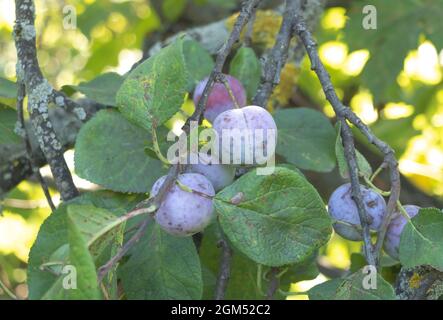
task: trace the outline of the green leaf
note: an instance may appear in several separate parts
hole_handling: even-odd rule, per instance
[[[119,272],[127,299],[146,299],[150,300],[175,299],[200,299],[202,295],[202,273],[199,258],[192,237],[181,238],[170,235],[165,232],[152,220],[145,235],[132,250],[132,254],[128,261],[119,268]]]
[[[233,252],[231,264],[231,272],[225,296],[226,299],[244,300],[251,299],[263,299],[264,295],[259,290],[257,286],[257,264],[235,248],[232,248]],[[216,278],[219,272],[221,255],[221,250],[217,245],[220,238],[220,228],[214,223],[204,230],[202,243],[199,249],[200,260],[202,265],[202,269],[206,270],[207,275],[204,279],[205,288],[204,292],[203,299],[214,299],[215,285]],[[266,283],[262,286],[266,289]]]
[[[88,82],[82,82],[78,85],[72,85],[64,86],[68,89],[71,89],[83,93],[87,97],[95,101],[104,105],[111,106],[116,106],[115,96],[118,90],[123,82],[124,78],[116,73],[111,72],[109,73],[105,73],[92,80]]]
[[[293,164],[302,169],[324,172],[330,172],[335,166],[335,159],[333,146],[334,142],[335,132],[327,117],[317,111],[306,108],[292,108],[277,111],[274,116],[278,130],[277,154],[285,158],[288,162]]]
[[[335,146],[335,150],[339,171],[341,176],[346,179],[349,178],[349,172],[347,162],[345,157],[344,150],[340,133],[341,127],[341,123],[337,122],[336,128],[337,130],[337,134]],[[363,155],[356,149],[356,159],[359,170],[362,174],[369,178],[372,174],[372,169],[369,163]]]
[[[0,78],[0,103],[2,103],[9,106],[14,106],[16,98],[17,98],[17,84],[4,78]]]
[[[187,0],[164,0],[162,3],[162,10],[163,14],[168,20],[173,22],[174,21],[178,19],[181,15],[186,7],[187,3]]]
[[[112,190],[124,192],[136,192],[145,193],[149,191],[152,185],[158,178],[166,173],[161,162],[148,156],[144,149],[152,144],[151,136],[147,131],[134,125],[128,121],[118,112],[114,110],[102,110],[83,126],[77,138],[75,150],[75,169],[77,174],[83,178]]]
[[[280,277],[280,286],[284,285],[288,287],[293,283],[300,282],[298,281],[312,280],[316,278],[319,274],[319,270],[318,269],[316,259],[317,261],[318,251],[313,254],[302,262],[298,264],[291,265],[287,267],[287,271]]]
[[[301,263],[306,259],[317,249],[328,241],[331,234],[331,221],[326,211],[324,203],[313,186],[302,176],[296,172],[287,168],[277,167],[271,175],[257,175],[256,170],[251,171],[217,194],[213,204],[217,210],[222,228],[235,247],[257,263],[269,266],[281,266],[287,264]],[[240,202],[230,202],[234,197],[241,198]]]
[[[72,208],[68,207],[68,235],[70,251],[69,262],[76,269],[76,276],[77,288],[69,289],[68,294],[70,299],[79,300],[96,300],[101,298],[101,294],[98,285],[98,281],[94,261],[88,249],[88,244],[81,231],[73,220],[71,209]]]
[[[401,235],[399,252],[400,254],[400,260],[403,266],[408,268],[423,265],[429,265],[443,272],[443,213],[441,210],[434,208],[428,208],[426,209],[421,209],[418,214],[407,223]]]
[[[392,86],[399,87],[395,79],[403,67],[404,60],[409,51],[417,47],[420,34],[424,34],[436,44],[438,52],[442,47],[443,41],[440,31],[443,27],[441,16],[443,15],[443,5],[441,1],[415,0],[404,0],[399,7],[394,1],[376,0],[370,2],[376,9],[377,21],[377,28],[368,30],[363,27],[362,20],[367,16],[361,12],[363,7],[367,5],[367,0],[352,1],[352,5],[348,12],[349,17],[345,32],[345,39],[351,50],[367,48],[371,56],[364,69],[362,76],[363,82],[371,91],[376,100],[386,100],[389,90]]]
[[[39,299],[46,298],[51,299],[64,297],[64,291],[61,285],[61,278],[53,274],[50,270],[56,271],[60,271],[63,264],[69,255],[67,213],[67,208],[69,204],[87,204],[106,209],[119,216],[131,209],[141,200],[139,196],[130,196],[118,194],[107,191],[100,191],[98,192],[88,193],[76,198],[70,202],[62,204],[46,219],[40,228],[37,238],[30,251],[28,266],[28,277],[29,299]],[[60,261],[62,264],[53,264]]]
[[[193,90],[196,84],[210,74],[214,66],[214,62],[211,56],[207,50],[198,42],[193,40],[186,40],[184,43],[183,52],[187,70],[189,76],[187,89],[189,92]]]
[[[236,54],[230,63],[229,74],[235,77],[242,83],[246,90],[248,98],[252,99],[256,93],[260,81],[261,75],[261,64],[255,53],[253,49],[248,47],[243,47],[238,50]]]
[[[361,270],[357,272],[346,278],[336,290],[334,299],[337,300],[393,300],[396,298],[393,287],[377,273],[376,280],[376,288],[372,289],[371,288],[367,289],[364,288],[365,279],[368,275]]]
[[[315,286],[308,291],[308,295],[310,300],[334,300],[336,291],[343,281],[344,280],[340,278],[336,278],[331,280],[327,281]]]
[[[350,271],[352,272],[356,272],[361,269],[365,266],[367,265],[366,259],[364,255],[359,253],[352,253],[350,258],[351,262]]]
[[[142,63],[130,73],[122,85],[117,94],[117,102],[120,110],[125,117],[142,128],[150,129],[153,121],[155,121],[157,125],[161,125],[178,112],[184,101],[187,86],[189,82],[183,52],[183,40],[179,39]]]
[[[314,287],[308,291],[309,298],[312,300],[393,300],[396,298],[393,287],[377,273],[376,278],[371,280],[375,282],[374,288],[372,287],[373,283],[366,277],[370,277],[367,272],[365,273],[362,269],[352,274],[344,279],[334,279],[321,284]],[[370,285],[369,289],[364,287],[365,284]]]
[[[14,109],[0,105],[0,144],[18,144],[22,142],[22,139],[14,132],[15,126],[18,120],[17,113]]]
[[[116,235],[118,230],[115,228],[127,220],[123,217],[118,217],[111,212],[105,209],[99,208],[89,204],[85,205],[72,204],[68,206],[68,210],[70,217],[76,225],[77,228],[81,233],[86,242],[88,247],[93,255],[98,256],[113,240]]]

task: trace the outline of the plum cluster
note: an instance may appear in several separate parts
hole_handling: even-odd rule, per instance
[[[230,161],[227,165],[224,159],[204,156],[199,155],[197,164],[190,164],[187,171],[179,176],[176,182],[166,195],[155,216],[156,222],[167,232],[179,236],[188,236],[201,231],[211,222],[214,214],[212,199],[218,191],[229,185],[235,180],[236,165],[245,165],[250,163],[245,160],[246,149],[259,149],[254,154],[251,165],[262,164],[275,154],[266,151],[271,139],[276,140],[277,127],[270,113],[260,106],[246,106],[246,92],[240,81],[229,75],[224,75],[228,86],[223,83],[215,83],[208,98],[204,112],[204,117],[213,124],[213,128],[220,140],[218,142],[223,154],[228,154]],[[232,130],[266,131],[260,138],[254,136],[250,139],[241,138],[240,141],[232,141],[227,145],[222,143],[223,132]],[[195,88],[193,99],[196,106],[199,101],[209,78],[205,78]],[[163,175],[152,187],[151,196],[155,196],[167,177]],[[256,154],[265,155],[260,159],[255,159]],[[241,152],[235,152],[234,142]],[[265,134],[269,130],[270,134]]]
[[[342,185],[335,190],[330,197],[328,204],[328,211],[333,220],[333,226],[336,233],[346,239],[354,241],[359,241],[363,240],[362,229],[356,203],[353,199],[352,194],[351,184],[347,183]],[[373,190],[361,185],[360,187],[364,206],[368,215],[368,221],[370,230],[374,232],[380,231],[382,223],[387,211],[385,200],[380,194]],[[400,237],[407,222],[407,218],[397,210],[393,215],[388,226],[386,235],[383,243],[385,252],[394,259],[398,260],[399,256],[399,251]],[[410,218],[418,214],[420,207],[413,205],[405,205],[404,208]]]

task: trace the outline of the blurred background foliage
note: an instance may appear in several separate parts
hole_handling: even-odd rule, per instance
[[[435,198],[443,198],[443,83],[442,78],[443,46],[443,4],[438,0],[377,1],[371,1],[377,8],[379,29],[365,31],[361,27],[363,1],[331,1],[337,6],[328,6],[321,19],[316,33],[321,57],[329,70],[339,95],[374,131],[380,138],[386,141],[396,150],[401,172],[423,192]],[[159,1],[137,0],[36,0],[36,19],[38,56],[43,73],[56,88],[91,80],[103,73],[111,71],[123,75],[143,56],[143,50],[155,43],[159,32],[171,34],[192,26],[205,23],[235,13],[239,0],[169,0]],[[39,185],[30,180],[20,183],[1,203],[0,228],[0,281],[20,298],[27,298],[26,265],[29,250],[36,236],[40,225],[50,212]],[[332,109],[325,99],[317,79],[309,69],[309,62],[305,57],[300,66],[289,64],[284,69],[281,83],[274,96],[276,103],[269,107],[286,107],[292,104],[305,105],[322,110],[326,115],[333,117]],[[16,55],[12,34],[14,19],[14,0],[0,0],[0,77],[15,81]],[[333,269],[348,269],[359,264],[360,243],[346,241],[335,235],[327,247],[322,249],[320,257],[323,263]],[[273,14],[259,13],[254,31],[256,41],[267,47],[272,44],[269,39],[278,29],[281,19]],[[76,9],[78,29],[63,30],[64,8],[68,5]],[[291,291],[304,292],[327,277],[321,273],[314,280],[297,282],[291,286]],[[84,190],[95,187],[75,176],[75,183]],[[42,169],[43,176],[50,177],[50,170],[46,167]],[[72,151],[65,155],[72,168]],[[0,286],[0,299],[9,297]],[[55,190],[51,190],[56,202],[58,198]],[[392,263],[387,260],[386,265],[390,267]]]

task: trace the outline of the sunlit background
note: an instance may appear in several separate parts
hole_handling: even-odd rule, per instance
[[[387,102],[381,110],[375,106],[374,95],[357,80],[370,56],[369,50],[351,51],[341,35],[346,23],[346,10],[342,8],[330,8],[325,11],[318,30],[320,56],[330,70],[341,99],[349,88],[354,86],[354,92],[349,102],[354,111],[383,139],[393,145],[399,158],[401,172],[426,193],[435,197],[443,197],[443,87],[442,78],[443,52],[438,52],[432,42],[423,38],[416,49],[410,51],[405,60],[403,69],[396,80],[406,98]],[[141,56],[145,36],[162,27],[159,17],[147,0],[122,1],[66,0],[36,0],[38,58],[44,74],[56,88],[69,84],[77,84],[81,81],[89,80],[106,71],[113,71],[124,75]],[[34,241],[40,225],[51,212],[39,185],[30,181],[24,181],[1,202],[0,229],[0,279],[18,298],[27,298],[26,277],[26,264],[30,247]],[[11,33],[14,21],[14,0],[0,0],[0,76],[15,81],[16,53]],[[360,252],[360,244],[346,241],[335,235],[333,239],[323,251],[325,263],[344,270],[350,267],[352,253]],[[316,80],[309,71],[309,62],[305,59],[302,63],[302,71],[298,78],[300,85],[324,111],[326,115],[333,117],[333,111],[326,101]],[[76,8],[78,29],[62,30],[63,7],[66,3]],[[314,285],[326,280],[326,276],[320,275],[315,280],[300,282],[291,286],[291,291],[304,292]],[[76,184],[83,189],[92,189],[94,185],[75,177]],[[424,89],[429,89],[429,97],[418,99]],[[68,151],[66,157],[72,169],[72,151]],[[55,190],[51,190],[55,203],[59,202],[59,197]],[[43,175],[50,176],[50,170],[46,167],[41,170]],[[0,288],[0,298],[8,298],[4,291]],[[172,124],[179,129],[181,123]],[[301,295],[294,298],[307,298]]]

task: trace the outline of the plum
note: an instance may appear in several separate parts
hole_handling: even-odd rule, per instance
[[[189,236],[203,230],[211,221],[214,214],[212,197],[216,195],[211,183],[205,176],[195,173],[185,173],[178,176],[178,181],[171,188],[164,198],[155,215],[155,219],[162,229],[171,234],[179,236]],[[166,179],[165,175],[156,181],[151,190],[151,196],[155,196]],[[192,192],[183,187],[184,186],[192,190]]]
[[[331,217],[335,220],[333,225],[336,232],[343,237],[349,240],[358,241],[362,240],[361,225],[357,207],[352,197],[351,183],[340,185],[332,194],[328,203],[328,211]],[[368,214],[369,226],[372,231],[378,231],[381,225],[386,212],[386,203],[383,197],[374,191],[364,186],[360,185],[364,204],[367,214]]]
[[[252,105],[246,107],[229,110],[222,113],[216,118],[213,124],[213,128],[218,135],[219,151],[220,160],[225,164],[230,163],[244,165],[250,165],[263,164],[273,158],[277,141],[277,126],[271,114],[262,107]]]
[[[393,212],[393,216],[388,226],[387,232],[384,241],[384,249],[387,254],[394,259],[397,260],[399,259],[399,251],[400,237],[404,228],[407,223],[407,219],[399,211]],[[418,214],[421,208],[415,205],[405,205],[403,207],[409,216],[411,219]]]
[[[216,82],[214,85],[210,93],[205,107],[204,116],[206,119],[212,123],[218,115],[227,110],[235,108],[234,102],[224,84]],[[239,106],[243,108],[246,104],[246,92],[241,82],[234,77],[226,74],[225,77]],[[204,78],[196,87],[194,91],[193,100],[196,106],[197,106],[209,78]]]
[[[198,160],[198,164],[190,164],[187,171],[193,173],[198,173],[203,175],[211,182],[214,189],[217,192],[229,185],[234,181],[235,176],[236,168],[230,165],[220,164],[218,160],[210,156],[199,154]]]

